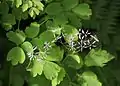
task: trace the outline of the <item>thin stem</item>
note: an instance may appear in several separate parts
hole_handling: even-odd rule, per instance
[[[49,20],[47,19],[45,20],[44,21],[40,23],[40,26],[43,24],[47,21]]]
[[[20,20],[18,20],[18,29],[17,27],[18,31],[20,27]]]

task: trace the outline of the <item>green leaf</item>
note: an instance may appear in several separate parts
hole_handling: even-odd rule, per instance
[[[43,11],[43,9],[44,5],[39,1],[41,0],[33,0],[33,3],[36,5],[37,9]]]
[[[16,30],[16,32],[10,31],[8,32],[6,33],[8,34],[6,34],[8,38],[8,40],[9,40],[17,44],[18,45],[24,42],[26,37],[25,38],[25,34],[21,31],[17,32]]]
[[[40,45],[39,43],[41,49],[43,47],[45,42],[51,43],[55,38],[53,33],[50,31],[46,31],[42,33],[39,35],[39,40],[41,40]]]
[[[71,86],[70,83],[70,81],[68,77],[66,76],[63,80],[58,86]]]
[[[59,73],[57,78],[56,76],[56,78],[52,80],[52,86],[56,86],[56,85],[60,84],[61,80],[62,82],[64,78],[66,73],[65,72],[64,68],[61,68],[60,72]]]
[[[33,5],[32,1],[28,1],[28,6],[29,8],[33,6]]]
[[[92,13],[90,8],[88,4],[82,3],[84,4],[80,4],[76,7],[72,9],[74,10],[71,10],[79,16],[79,17],[84,19],[86,17],[90,17],[88,16],[92,15]]]
[[[26,41],[20,46],[22,47],[24,51],[28,53],[33,52],[33,47],[31,43],[27,41]]]
[[[28,12],[31,17],[34,17],[34,12],[33,7],[29,9],[29,12]]]
[[[57,77],[60,71],[60,67],[55,63],[47,61],[46,61],[44,65],[44,69],[42,70],[44,70],[44,74],[47,79],[51,80]]]
[[[79,1],[80,0],[63,0],[62,3],[63,6],[65,10],[69,10],[73,8],[78,5]]]
[[[8,52],[7,57],[7,61],[11,61],[12,65],[18,65],[16,64],[20,63],[22,64],[25,60],[25,54],[22,48],[18,47],[15,47],[13,48]]]
[[[56,15],[54,19],[53,18],[54,24],[59,25],[66,25],[64,24],[68,23],[68,21],[64,14],[62,12],[60,16],[59,14],[57,15]]]
[[[27,11],[29,7],[28,4],[29,3],[26,3],[22,5],[22,10],[23,12]]]
[[[64,52],[63,48],[61,51],[60,47],[55,46],[53,47],[52,48],[48,50],[48,54],[47,55],[46,60],[53,61],[61,61],[63,57]]]
[[[99,50],[92,49],[89,53],[85,58],[85,62],[86,66],[89,66],[87,67],[92,66],[97,66],[102,67],[106,65],[106,63],[110,61],[115,58],[114,56],[109,53],[105,50],[97,49]]]
[[[76,69],[80,69],[83,65],[83,63],[82,58],[77,55],[69,54],[71,55],[68,55],[64,61],[64,65],[65,64],[69,67],[75,68]]]
[[[40,11],[36,8],[33,8],[34,13],[37,15],[39,15]]]
[[[42,48],[42,44],[41,46],[42,42],[39,38],[34,38],[33,37],[32,42],[33,45],[39,47],[37,48]]]
[[[17,20],[21,20],[22,10],[21,8],[16,8],[14,7],[12,11],[12,13],[15,17]]]
[[[9,11],[9,7],[7,3],[0,3],[0,14],[4,15],[8,13]]]
[[[45,76],[41,75],[42,76],[30,77],[28,80],[28,86],[50,86],[51,82],[50,84],[50,81],[45,78]]]
[[[64,25],[62,30],[64,35],[65,35],[65,39],[68,43],[69,42],[71,41],[71,37],[73,37],[75,42],[78,38],[77,33],[78,35],[78,30],[74,27],[70,25]]]
[[[10,24],[3,24],[2,27],[7,31],[11,30],[12,29],[12,25]]]
[[[85,71],[87,72],[83,72],[82,75],[78,76],[81,78],[79,78],[81,82],[82,81],[81,83],[83,84],[80,86],[102,86],[102,83],[100,82],[99,81],[97,78],[96,74],[90,71]],[[78,81],[79,81],[79,80],[78,79]]]
[[[54,15],[58,14],[62,12],[62,8],[60,3],[54,2],[49,4],[48,4],[47,8],[46,6],[45,12],[50,15]]]
[[[33,23],[31,23],[30,26],[25,29],[25,32],[28,38],[32,38],[36,37],[39,33],[40,29],[39,27],[40,25],[35,22]]]
[[[36,77],[38,75],[36,74],[41,75],[42,74],[44,63],[44,61],[42,60],[35,59],[34,61],[33,59],[33,64],[29,69],[28,67],[27,71],[30,71],[33,77]]]
[[[1,22],[4,24],[10,24],[12,25],[16,24],[15,17],[13,14],[4,14],[1,19]]]
[[[57,25],[53,24],[56,22],[53,23],[53,21],[49,20],[46,22],[46,25],[47,29],[51,31],[51,32],[55,34],[60,35],[61,33],[62,28]]]
[[[77,28],[81,28],[82,27],[81,20],[79,17],[72,12],[66,12],[65,15],[69,20],[70,22],[69,23],[75,27]]]
[[[15,0],[15,4],[17,8],[21,5],[22,5],[22,0]]]

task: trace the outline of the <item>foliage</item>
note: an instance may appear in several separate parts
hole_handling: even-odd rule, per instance
[[[6,54],[0,58],[0,86],[95,86],[120,86],[120,80],[118,76],[120,69],[115,68],[115,70],[110,70],[110,68],[115,67],[118,63],[117,56],[120,48],[119,39],[119,30],[116,28],[119,28],[118,20],[120,11],[120,0],[115,0],[111,2],[108,0],[95,0],[97,1],[91,0],[0,0],[0,27],[2,32],[0,32],[0,42],[2,37],[4,39],[0,45],[0,55],[1,53],[1,44],[3,49],[2,53]],[[85,29],[91,30],[90,36],[94,39],[99,39],[99,43],[98,43],[96,48],[89,49],[85,49],[82,51],[78,52],[80,47],[79,43],[85,39],[80,39],[79,35],[81,35],[80,30]],[[112,81],[110,85],[106,84],[111,80],[108,78],[117,79]],[[110,61],[117,58],[117,61]],[[95,34],[94,38],[91,34]],[[112,62],[115,63],[111,66]],[[114,84],[117,82],[119,84]],[[106,73],[110,71],[110,73]],[[90,37],[87,38],[90,39]]]

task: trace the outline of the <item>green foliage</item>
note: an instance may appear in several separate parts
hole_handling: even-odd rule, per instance
[[[44,64],[45,62],[41,60],[42,61],[40,61],[36,59],[35,59],[32,64],[31,64],[29,68],[26,68],[28,69],[26,70],[31,72],[33,77],[36,77],[38,75],[36,74],[41,75],[43,70]]]
[[[32,22],[29,28],[28,26],[25,30],[25,32],[28,38],[32,38],[36,37],[39,33],[40,29],[39,28],[39,23],[38,25],[35,21],[33,24]]]
[[[81,86],[94,86],[92,85],[98,86],[102,86],[102,82],[101,84],[97,78],[96,74],[94,74],[94,73],[90,71],[87,71],[83,73],[82,74],[78,80],[78,81],[81,80],[82,84]]]
[[[91,14],[91,9],[89,9],[89,5],[87,4],[79,4],[77,7],[73,8],[73,12],[77,14],[79,17],[84,19],[89,18],[89,17]]]
[[[44,70],[44,74],[47,79],[52,80],[57,77],[60,71],[60,67],[56,64],[52,62],[46,61],[44,67],[43,72]],[[49,72],[48,73],[48,71],[49,71]]]
[[[64,61],[65,64],[69,67],[75,68],[76,69],[80,69],[82,67],[83,63],[82,58],[77,55],[70,54],[72,55],[68,55]]]
[[[103,86],[107,86],[106,84],[111,80],[109,78],[113,77],[116,79],[111,82],[119,82],[119,85],[115,84],[110,84],[109,86],[120,86],[120,81],[118,76],[119,74],[119,70],[111,70],[109,75],[105,72],[111,69],[111,65],[112,60],[116,57],[114,53],[118,52],[120,45],[120,41],[119,43],[120,36],[119,34],[120,30],[115,28],[119,28],[118,22],[120,10],[120,1],[118,0],[111,1],[107,0],[98,0],[94,1],[88,0],[1,0],[0,3],[0,35],[6,34],[7,39],[10,41],[4,48],[7,54],[7,60],[3,58],[3,62],[1,64],[1,57],[0,60],[0,86],[24,86],[24,84],[28,84],[25,86]],[[97,35],[100,41],[96,49],[95,48],[91,49],[86,49],[81,52],[71,51],[71,47],[74,45],[70,46],[70,43],[79,43],[81,39],[78,37],[79,29],[84,29],[88,28],[92,31],[94,29],[93,33]],[[75,48],[81,47],[81,45],[75,45]],[[109,77],[111,73],[113,76]],[[104,79],[103,75],[106,75]],[[108,61],[110,63],[107,65]],[[113,68],[115,67],[113,63]],[[1,36],[0,39],[1,42]],[[0,52],[1,55],[1,49]],[[116,65],[117,64],[115,60]],[[4,41],[3,42],[4,45]]]
[[[6,35],[10,41],[11,41],[17,44],[18,45],[24,42],[25,40],[25,35],[22,31],[16,32],[18,31],[15,32],[11,31],[6,34]]]
[[[31,43],[27,41],[26,41],[22,44],[21,45],[21,46],[25,52],[30,53],[28,52],[33,52],[33,47]]]
[[[22,64],[25,60],[25,54],[22,48],[18,47],[16,47],[12,48],[8,53],[7,58],[8,61],[11,61],[12,65],[18,65],[16,64],[20,63]]]
[[[102,67],[106,65],[107,62],[115,58],[115,57],[108,53],[107,52],[107,51],[99,49],[100,50],[95,50],[93,48],[85,58],[85,62],[86,66],[98,66]]]
[[[58,14],[62,12],[62,8],[60,3],[54,2],[56,3],[52,3],[47,6],[45,10],[46,13],[50,15],[54,15]]]

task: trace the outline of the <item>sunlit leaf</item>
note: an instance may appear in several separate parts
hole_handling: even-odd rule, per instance
[[[61,48],[60,50],[60,47],[55,46],[53,47],[52,48],[48,50],[48,54],[47,55],[46,60],[53,61],[61,61],[63,57],[64,52]]]
[[[22,10],[23,12],[27,11],[28,7],[29,9],[28,3],[26,3],[22,5]]]
[[[30,71],[33,77],[36,77],[38,75],[36,74],[41,75],[42,74],[44,63],[44,61],[36,59],[35,60],[34,59],[32,64],[28,69],[27,67],[27,71]]]
[[[22,0],[15,0],[15,2],[17,9],[21,4],[22,6]]]
[[[78,30],[74,27],[70,25],[63,25],[63,29],[62,30],[65,37],[65,40],[68,42],[70,42],[72,38],[71,37],[75,38],[72,40],[75,41],[78,39],[77,33],[78,35]]]
[[[25,54],[22,48],[18,47],[15,47],[13,48],[8,52],[7,57],[7,61],[11,61],[12,65],[18,65],[16,64],[20,63],[22,64],[25,60]]]
[[[115,58],[114,56],[109,53],[105,50],[101,50],[101,49],[98,50],[92,49],[89,53],[85,58],[85,62],[86,66],[97,66],[102,67],[106,65],[106,63],[110,61]]]
[[[33,51],[33,47],[31,43],[27,41],[26,41],[20,46],[22,47],[24,51],[28,53]]]
[[[66,73],[65,72],[64,68],[61,68],[60,72],[59,73],[57,78],[56,76],[56,78],[52,80],[52,86],[55,86],[61,83],[61,80],[62,82],[64,78]]]
[[[81,86],[102,86],[102,84],[97,78],[96,74],[90,71],[85,71],[87,72],[83,72],[82,75],[79,76],[79,80],[78,81],[80,80],[81,82]]]
[[[46,61],[44,65],[44,74],[47,79],[51,80],[57,77],[60,71],[60,67],[55,63],[47,61]]]

